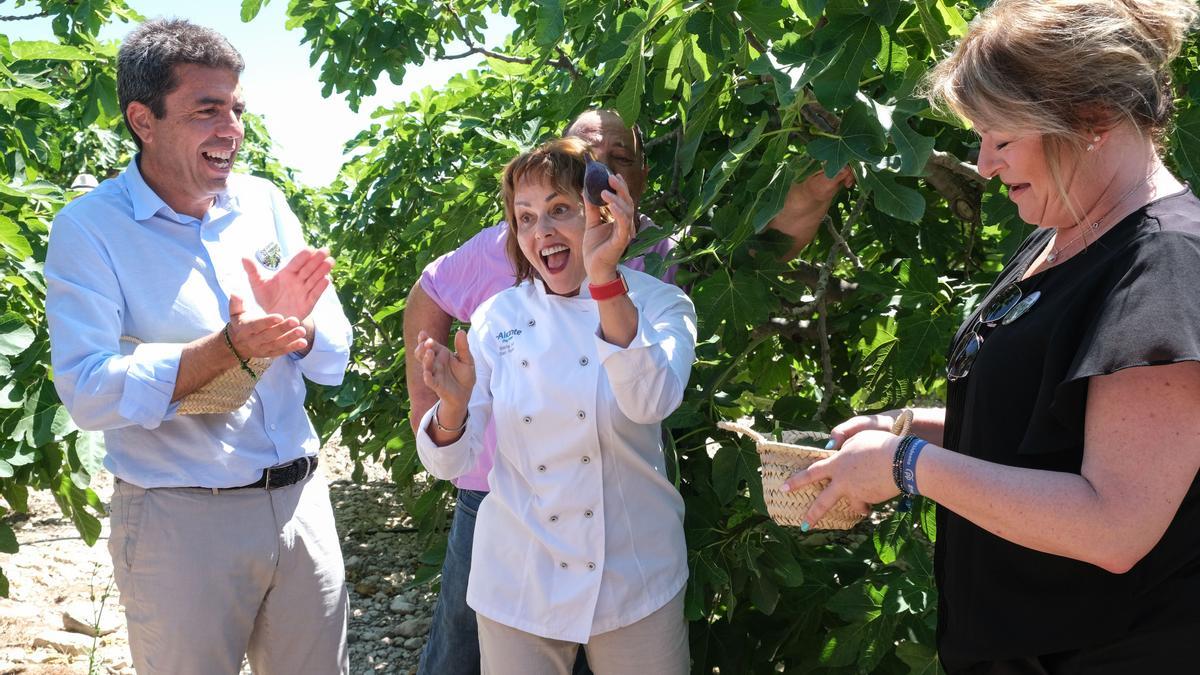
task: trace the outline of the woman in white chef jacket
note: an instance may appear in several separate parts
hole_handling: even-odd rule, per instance
[[[687,673],[690,661],[682,597],[688,574],[681,497],[666,477],[660,424],[682,401],[695,351],[695,311],[689,298],[680,289],[618,264],[634,232],[635,208],[624,180],[614,174],[602,196],[611,219],[581,196],[587,148],[579,139],[559,139],[517,157],[503,171],[503,192],[509,232],[508,255],[517,271],[518,283],[482,304],[473,315],[470,335],[457,332],[454,352],[421,334],[416,354],[424,365],[424,380],[441,398],[422,420],[418,440],[419,456],[431,474],[448,480],[474,467],[488,417],[495,416],[498,447],[488,495],[478,514],[467,600],[477,613],[483,674],[569,673],[579,644],[583,644],[595,675]]]

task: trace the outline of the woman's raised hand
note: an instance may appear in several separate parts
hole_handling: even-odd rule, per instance
[[[601,196],[612,216],[612,220],[603,222],[600,208],[592,204],[585,196],[582,200],[585,210],[585,231],[583,241],[584,266],[590,283],[601,284],[616,279],[616,268],[635,232],[636,207],[623,178],[616,174],[610,174],[609,183],[610,189],[602,192]]]
[[[424,384],[437,394],[442,403],[442,409],[459,419],[439,418],[443,425],[458,427],[465,415],[475,381],[475,365],[470,353],[466,331],[458,330],[455,336],[455,352],[437,342],[424,331],[419,332],[415,357],[422,363]]]

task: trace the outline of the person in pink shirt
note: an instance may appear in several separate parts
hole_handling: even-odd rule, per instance
[[[475,615],[466,602],[476,511],[489,490],[487,477],[492,467],[496,443],[495,428],[489,422],[483,441],[487,450],[472,471],[452,481],[458,489],[458,498],[441,575],[441,587],[428,639],[418,667],[418,675],[477,675],[481,668]],[[467,323],[475,309],[486,300],[515,284],[516,275],[506,254],[507,224],[503,221],[479,232],[463,245],[428,264],[409,294],[404,317],[404,344],[417,344],[417,335],[423,331],[441,344],[446,344],[453,318]],[[648,174],[639,134],[628,128],[614,111],[589,109],[573,121],[564,134],[588,141],[593,158],[623,178],[636,205],[644,194]],[[838,189],[851,184],[854,177],[846,169],[830,180],[822,171],[791,188],[782,211],[767,226],[793,238],[788,257],[793,257],[812,240]],[[406,350],[406,370],[413,428],[438,398],[422,381],[422,366],[413,359],[415,351]],[[647,251],[665,260],[675,244],[670,238],[662,238]],[[640,236],[644,236],[656,226],[645,214],[638,214]],[[638,272],[647,269],[644,256],[623,263]],[[673,283],[675,267],[662,271],[661,279]],[[589,672],[582,661],[576,665],[576,674]]]

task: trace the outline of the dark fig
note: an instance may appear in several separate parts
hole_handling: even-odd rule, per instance
[[[603,191],[612,189],[609,183],[610,172],[606,166],[602,163],[589,159],[586,165],[584,180],[584,193],[589,202],[597,206],[605,206],[606,204],[601,195]]]

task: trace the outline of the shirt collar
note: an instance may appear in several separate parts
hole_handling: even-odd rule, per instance
[[[133,217],[139,222],[144,221],[162,212],[170,219],[181,224],[186,224],[195,220],[193,217],[177,213],[147,184],[140,171],[140,153],[138,153],[123,172],[123,180],[132,205]],[[209,208],[210,214],[215,207],[226,211],[238,211],[238,201],[227,189],[216,195],[213,206]]]

